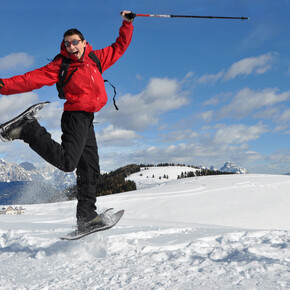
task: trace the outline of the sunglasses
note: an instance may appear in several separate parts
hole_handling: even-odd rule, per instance
[[[72,40],[71,42],[69,41],[65,41],[64,44],[65,47],[70,47],[71,45],[75,46],[78,45],[81,40]]]

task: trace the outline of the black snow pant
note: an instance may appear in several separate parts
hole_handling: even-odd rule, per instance
[[[62,140],[61,144],[54,141],[44,127],[40,126],[37,120],[27,124],[23,129],[21,133],[21,138],[37,153],[48,162],[59,169],[66,172],[71,172],[77,169],[77,207],[76,216],[79,223],[86,222],[91,220],[96,217],[96,199],[97,181],[100,175],[98,149],[94,131],[93,122],[94,114],[81,111],[65,111],[62,116],[61,123],[62,134],[61,138]]]

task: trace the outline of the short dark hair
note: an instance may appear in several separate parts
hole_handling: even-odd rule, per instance
[[[79,36],[82,41],[86,40],[85,39],[82,33],[77,29],[73,28],[74,29],[70,29],[65,32],[63,38],[67,37],[65,36],[70,36],[75,34]]]

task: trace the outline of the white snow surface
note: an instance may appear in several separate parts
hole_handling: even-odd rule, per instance
[[[166,183],[169,181],[175,180],[181,175],[189,172],[193,172],[200,171],[200,169],[195,168],[187,166],[177,166],[161,167],[163,166],[158,167],[152,166],[154,167],[142,167],[140,171],[129,176],[127,179],[131,180],[135,182],[137,186],[137,189],[141,189],[153,187],[157,185],[161,185]]]
[[[113,229],[91,235],[76,241],[63,241],[59,238],[71,231],[75,221],[75,201],[50,204],[27,205],[25,214],[17,216],[0,215],[0,289],[290,289],[290,176],[244,174],[240,175],[212,176],[172,180],[153,187],[125,193],[98,198],[98,211],[113,207],[117,210],[125,208],[125,214],[119,223]]]

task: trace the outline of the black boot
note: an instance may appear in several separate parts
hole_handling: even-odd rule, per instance
[[[33,118],[32,120],[26,119],[28,120],[22,120],[22,122],[17,124],[11,124],[7,129],[0,132],[0,137],[3,142],[7,142],[12,141],[16,139],[21,139],[21,133],[24,126],[33,121]]]
[[[105,213],[99,214],[96,213],[96,215],[93,219],[89,221],[85,221],[81,219],[80,218],[77,222],[77,228],[79,232],[89,231],[90,229],[95,228],[102,227],[106,225],[106,218],[104,214]]]

